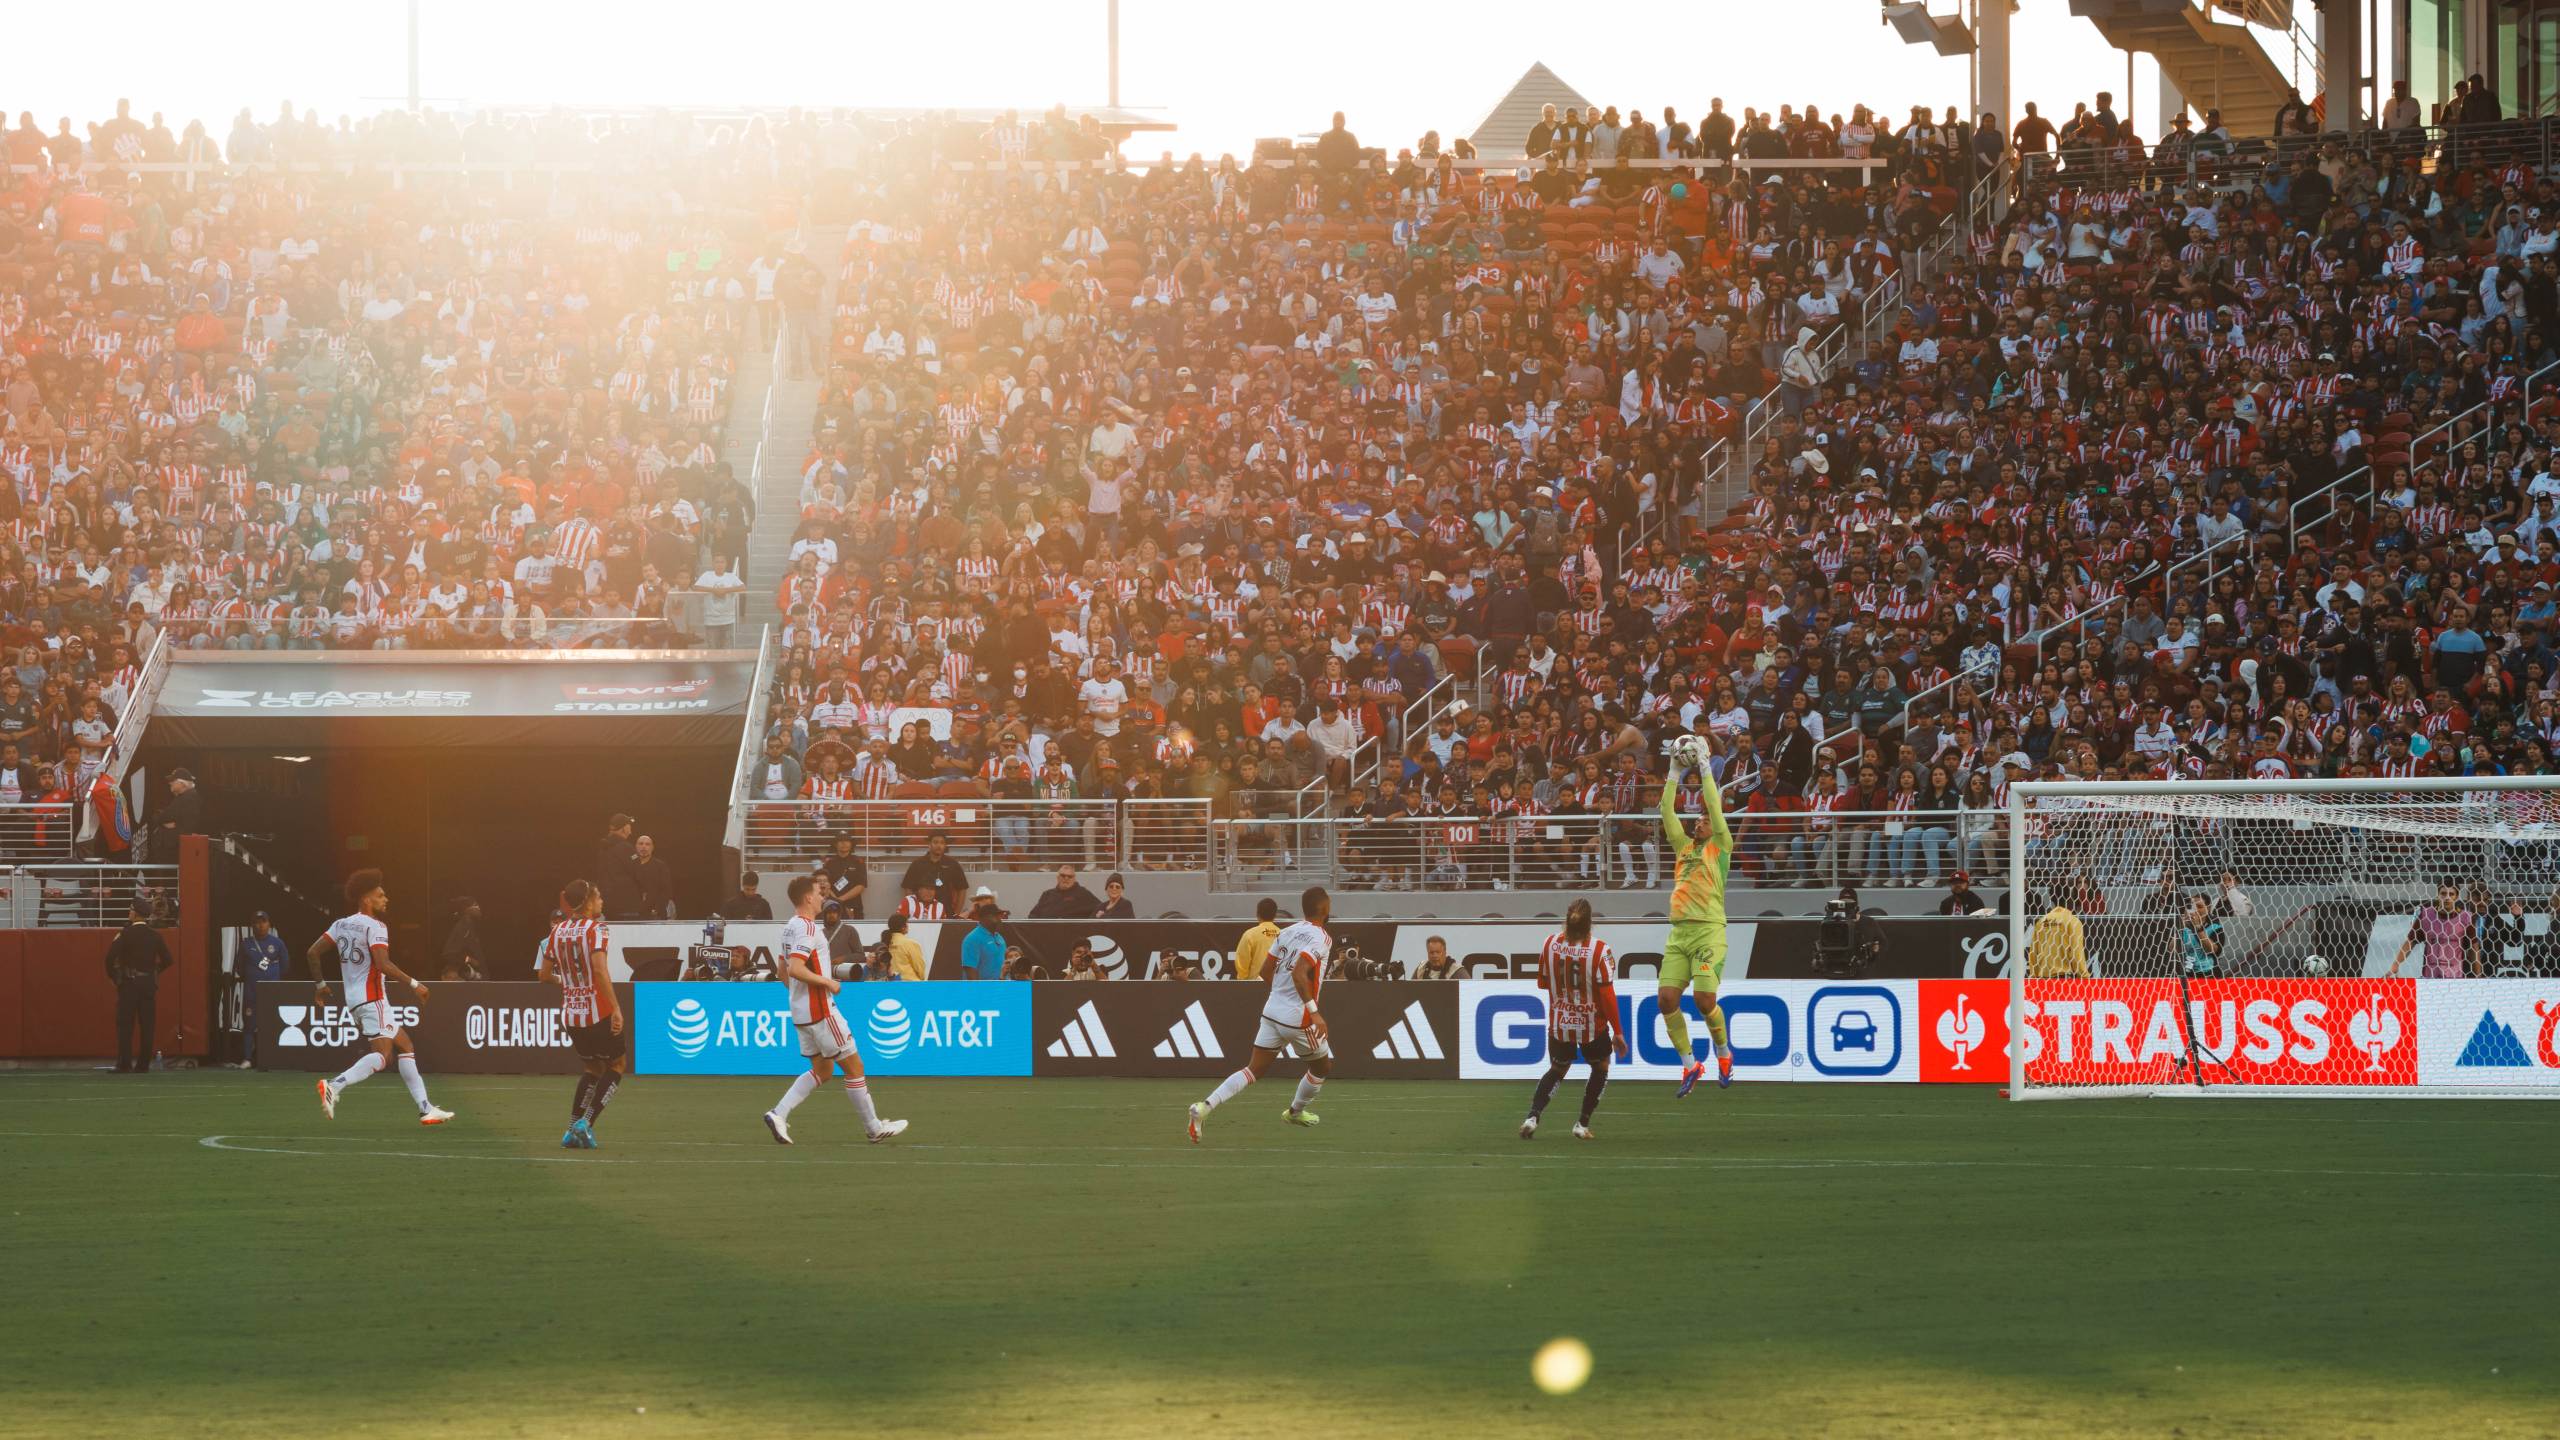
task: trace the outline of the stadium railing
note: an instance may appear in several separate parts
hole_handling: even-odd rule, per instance
[[[1286,885],[1324,884],[1348,890],[1485,891],[1532,890],[1654,890],[1669,885],[1673,858],[1656,812],[1489,817],[1262,819],[1219,820],[1210,825],[1212,892],[1248,893]],[[1980,871],[2006,852],[2000,812],[1745,811],[1726,817],[1735,841],[1731,883],[1782,888],[1887,885],[1900,876],[1935,884],[1957,869]]]
[[[0,805],[0,857],[17,864],[72,859],[78,818],[73,803],[27,803]]]
[[[995,800],[973,796],[935,795],[868,801],[758,801],[745,806],[742,849],[745,868],[762,871],[806,871],[829,855],[836,835],[851,836],[858,854],[878,864],[922,852],[933,832],[945,834],[952,855],[966,868],[999,871],[1037,871],[1068,863],[1086,869],[1202,871],[1210,864],[1210,801],[1193,799],[1061,800]]]
[[[0,927],[15,929],[48,928],[118,928],[127,923],[132,905],[138,896],[154,924],[167,927],[179,921],[179,867],[175,864],[71,864],[26,865],[0,873]]]
[[[2334,152],[2417,158],[2422,165],[2441,170],[2453,164],[2516,164],[2547,172],[2553,163],[2560,117],[2540,117],[2452,127],[2437,125],[2391,129],[2371,128],[2279,137],[2235,137],[2231,148],[2189,146],[2187,154],[2164,161],[2155,154],[2157,140],[2138,162],[2119,157],[2111,147],[2085,148],[2021,156],[2017,174],[2019,184],[2059,181],[2076,185],[2115,185],[2129,180],[2148,185],[2206,185],[2225,188],[2253,179],[2269,163]]]

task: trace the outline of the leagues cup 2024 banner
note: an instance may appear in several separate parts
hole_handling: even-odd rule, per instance
[[[420,1002],[402,986],[391,986],[394,1018],[410,1032],[423,1068],[430,1073],[570,1074],[580,1068],[561,1018],[558,986],[531,982],[431,982],[429,1000]],[[309,982],[273,981],[258,985],[257,1060],[261,1068],[337,1073],[353,1062],[363,1048],[354,1018],[338,986],[332,985],[328,1004],[315,1004]],[[616,987],[626,1018],[634,1014],[634,987]]]

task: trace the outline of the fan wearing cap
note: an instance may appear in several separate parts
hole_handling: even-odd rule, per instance
[[[1951,875],[1949,893],[1940,900],[1937,913],[1943,916],[1965,916],[1982,912],[1990,908],[1988,901],[1973,889],[1969,872],[1958,870]]]
[[[974,891],[971,903],[971,916],[977,923],[963,939],[960,959],[964,979],[997,980],[1003,975],[1007,947],[1001,928],[1004,914],[991,887],[981,885]]]
[[[150,833],[149,860],[154,863],[175,863],[177,859],[177,840],[183,835],[203,833],[203,798],[191,769],[180,767],[170,771],[167,782],[169,798],[153,821]]]

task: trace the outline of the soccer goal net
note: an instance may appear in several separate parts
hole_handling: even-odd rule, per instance
[[[2468,780],[2054,783],[2013,786],[2007,840],[2011,887],[2011,1097],[2147,1095],[2560,1095],[2560,776]]]

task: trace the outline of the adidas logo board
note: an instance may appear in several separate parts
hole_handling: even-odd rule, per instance
[[[1402,1016],[1390,1026],[1386,1037],[1375,1046],[1371,1054],[1378,1059],[1439,1061],[1445,1057],[1442,1046],[1421,1004],[1417,1001],[1408,1004]]]
[[[1090,1000],[1082,1003],[1059,1037],[1047,1047],[1047,1053],[1054,1057],[1091,1058],[1116,1058],[1116,1051],[1095,1005]]]
[[[1152,1053],[1159,1058],[1222,1058],[1224,1053],[1216,1037],[1208,1015],[1200,1002],[1194,1000],[1176,1020],[1167,1036],[1156,1044]]]

